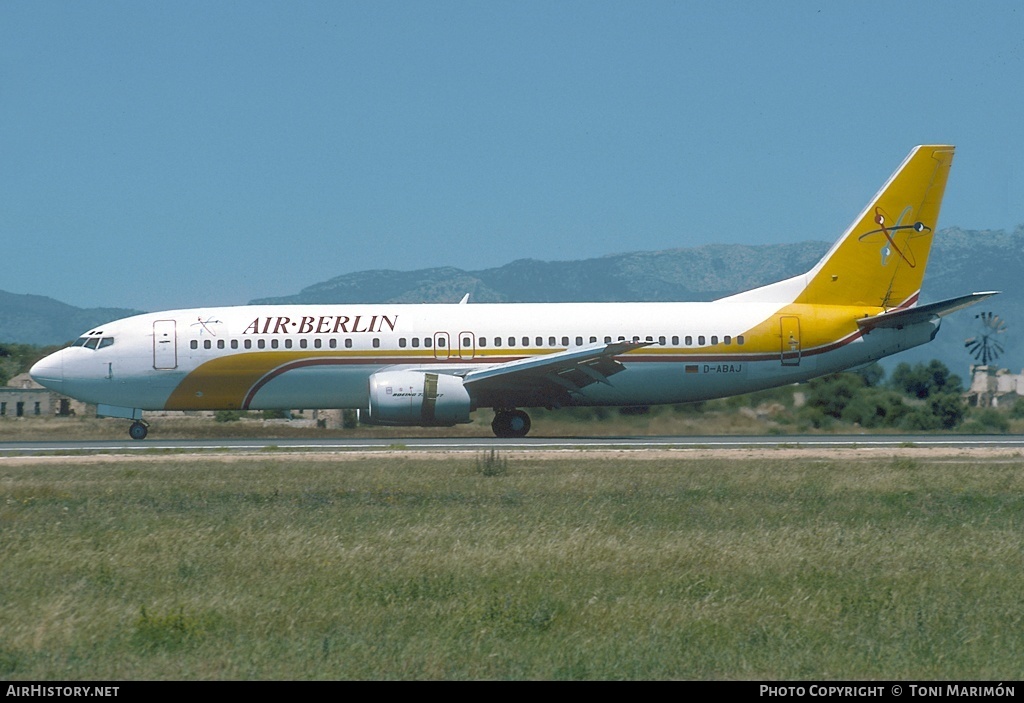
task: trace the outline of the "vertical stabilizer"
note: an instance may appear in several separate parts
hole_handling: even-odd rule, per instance
[[[954,147],[945,145],[925,145],[916,147],[834,246],[806,276],[806,286],[796,298],[795,303],[876,306],[887,309],[907,307],[916,303],[929,256],[949,171],[953,160]]]

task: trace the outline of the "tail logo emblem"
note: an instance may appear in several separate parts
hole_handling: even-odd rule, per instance
[[[883,235],[885,241],[880,251],[881,257],[881,266],[885,267],[894,252],[912,268],[916,268],[917,262],[910,245],[910,240],[931,232],[931,228],[918,221],[912,224],[900,224],[911,209],[908,205],[897,219],[892,220],[880,207],[876,207],[874,221],[880,228],[861,235],[857,241],[865,241],[879,234]],[[902,249],[896,242],[898,232],[907,232],[905,240]],[[885,223],[892,221],[891,226]]]

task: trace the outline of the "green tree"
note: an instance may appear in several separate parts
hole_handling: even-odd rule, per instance
[[[885,375],[885,370],[880,364],[874,362],[870,364],[851,371],[853,373],[861,377],[867,387],[876,387],[880,385]]]
[[[856,395],[865,388],[865,382],[863,378],[854,373],[838,373],[811,380],[808,384],[809,389],[806,406],[834,418],[841,418],[845,408]]]
[[[893,391],[887,391],[879,389],[866,388],[861,391],[847,404],[842,413],[842,417],[844,421],[856,423],[865,428],[888,427],[898,426],[903,416],[907,414],[909,408],[905,405],[901,396]]]
[[[928,406],[933,416],[937,418],[941,427],[945,429],[952,429],[963,421],[966,410],[964,401],[959,393],[940,393],[931,397]]]
[[[940,361],[934,359],[927,364],[919,363],[912,366],[905,362],[899,364],[893,372],[890,382],[891,387],[910,396],[920,399],[926,399],[937,394],[958,394],[963,392],[963,386],[960,377],[950,373],[949,369]]]

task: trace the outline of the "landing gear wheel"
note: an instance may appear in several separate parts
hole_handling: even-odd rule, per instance
[[[139,421],[135,421],[129,428],[128,432],[130,437],[135,440],[141,440],[145,439],[148,433],[148,427],[143,423]]]
[[[531,427],[531,422],[528,414],[520,410],[497,410],[491,425],[492,430],[497,437],[504,438],[520,438],[526,436]]]

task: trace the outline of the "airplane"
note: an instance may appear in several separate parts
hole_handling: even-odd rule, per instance
[[[138,315],[99,326],[34,365],[29,374],[43,386],[97,406],[97,415],[130,419],[129,436],[141,440],[147,436],[146,410],[357,409],[363,423],[398,426],[449,426],[469,422],[476,408],[494,408],[493,433],[502,438],[524,437],[532,427],[524,407],[635,406],[699,401],[795,383],[862,365],[933,340],[944,316],[998,293],[979,292],[921,306],[917,304],[955,147],[925,144],[915,148],[819,262],[808,273],[710,302],[470,304],[466,295],[459,304],[258,305],[177,310]]]

